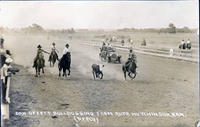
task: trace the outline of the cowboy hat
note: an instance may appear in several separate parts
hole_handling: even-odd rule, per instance
[[[42,48],[41,45],[38,45],[37,48]]]
[[[69,44],[64,45],[67,47],[69,47]]]
[[[6,50],[6,54],[11,55],[10,50]]]

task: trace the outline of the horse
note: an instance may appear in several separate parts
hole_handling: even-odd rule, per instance
[[[58,57],[55,50],[53,50],[50,55],[49,58],[50,66],[51,68],[51,62],[53,65],[53,67],[55,63],[58,58]]]
[[[38,77],[40,75],[40,71],[42,68],[42,73],[44,73],[44,58],[43,53],[39,53],[38,56],[37,61],[36,59],[35,65],[36,75],[34,76]]]
[[[99,65],[95,64],[92,64],[92,72],[94,80],[97,78],[103,79],[103,74],[101,70],[100,72],[100,68]]]
[[[66,70],[68,70],[68,75],[69,77],[71,70],[70,72],[71,60],[71,56],[70,52],[68,52],[64,55],[63,56],[59,62],[58,64],[59,74],[59,78],[61,75],[61,71],[63,70],[63,75],[61,76],[66,76],[64,77],[68,76],[66,74]]]
[[[137,74],[136,69],[137,67],[135,61],[131,61],[127,67],[125,64],[122,66],[123,73],[124,71],[124,77],[126,81],[126,73],[128,73],[128,76],[133,80],[136,76]],[[134,76],[131,75],[134,74]]]

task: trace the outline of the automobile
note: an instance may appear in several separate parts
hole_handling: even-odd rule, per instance
[[[101,47],[100,50],[99,56],[102,61],[107,61],[109,63],[113,62],[114,63],[121,63],[121,56],[117,53],[115,48],[110,47],[106,47],[108,48],[104,48],[106,49],[104,50],[103,51]]]
[[[121,63],[121,56],[115,51],[110,51],[109,53],[108,51],[107,58],[107,62],[110,63],[110,62],[117,63]]]

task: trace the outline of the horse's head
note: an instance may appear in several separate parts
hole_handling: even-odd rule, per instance
[[[66,54],[66,58],[69,59],[71,59],[71,55],[70,52],[67,52]]]
[[[70,52],[68,52],[67,51],[66,56],[71,56]]]

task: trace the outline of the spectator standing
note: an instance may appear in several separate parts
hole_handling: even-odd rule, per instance
[[[2,102],[6,104],[9,102],[7,101],[6,98],[7,85],[9,74],[8,70],[12,68],[13,67],[9,64],[14,60],[11,58],[7,58],[4,65],[2,66],[1,71],[1,76],[2,88],[1,86],[2,90]]]

